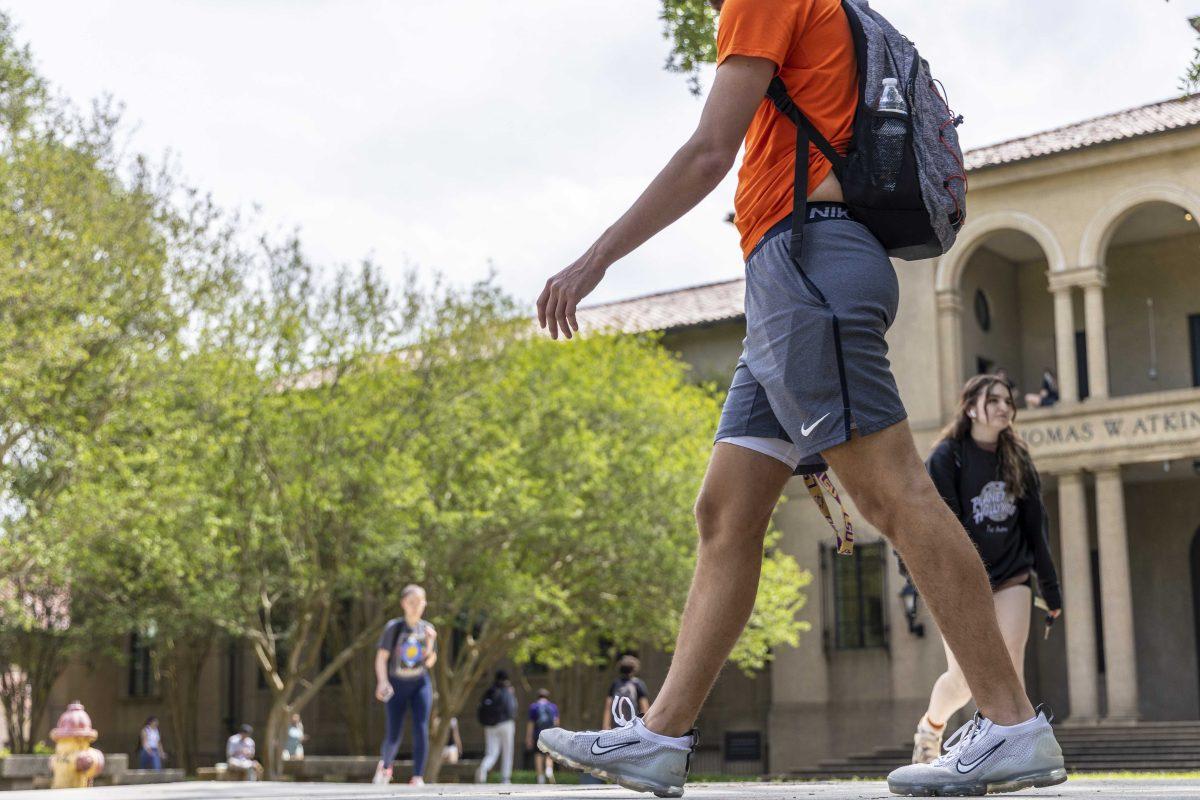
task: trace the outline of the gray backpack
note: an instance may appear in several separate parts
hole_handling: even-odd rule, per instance
[[[797,160],[793,201],[792,258],[799,259],[806,209],[809,141],[830,160],[853,218],[869,228],[891,256],[907,260],[931,259],[948,251],[965,219],[967,183],[963,158],[956,131],[963,118],[954,114],[915,46],[863,0],[842,0],[855,47],[859,74],[859,98],[848,155],[842,156],[803,114],[778,76],[772,82],[766,96],[797,125]],[[896,79],[905,108],[880,108],[885,79]]]

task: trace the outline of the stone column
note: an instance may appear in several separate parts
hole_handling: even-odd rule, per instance
[[[1100,556],[1100,583],[1107,693],[1107,715],[1109,719],[1130,720],[1138,718],[1138,697],[1133,609],[1123,488],[1119,466],[1096,470],[1097,527]]]
[[[1098,718],[1098,682],[1091,560],[1084,479],[1081,471],[1058,475],[1059,531],[1061,542],[1061,564],[1064,610],[1063,623],[1066,627],[1068,693],[1070,705],[1070,719],[1074,721],[1091,721]]]
[[[1086,342],[1089,394],[1091,398],[1101,399],[1109,396],[1109,390],[1104,303],[1104,294],[1105,282],[1103,270],[1098,269],[1084,284]]]
[[[1058,383],[1062,402],[1075,402],[1079,399],[1076,373],[1075,334],[1074,312],[1072,294],[1073,287],[1069,285],[1057,286],[1051,285],[1054,296],[1055,340]]]
[[[938,291],[937,300],[938,328],[942,416],[946,418],[955,412],[964,380],[963,371],[963,359],[961,342],[962,320],[962,305],[960,293],[955,289]]]

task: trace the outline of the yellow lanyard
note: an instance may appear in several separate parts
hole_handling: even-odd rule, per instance
[[[842,502],[836,488],[825,471],[815,475],[807,474],[803,476],[804,482],[814,500],[835,534],[837,542],[837,553],[841,555],[852,555],[854,538],[851,519]],[[844,533],[839,530],[834,520],[822,491],[822,486],[832,496],[839,506],[843,517]]]

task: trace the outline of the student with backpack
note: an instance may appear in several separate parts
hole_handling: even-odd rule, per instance
[[[550,701],[550,691],[542,687],[537,693],[538,698],[529,708],[525,746],[527,750],[534,750],[534,743],[543,731],[556,727],[560,724],[559,711],[557,705]],[[537,775],[537,784],[554,783],[553,761],[539,751],[535,751],[535,768]]]
[[[485,753],[476,773],[476,783],[487,783],[487,772],[500,760],[501,768],[501,783],[511,783],[517,702],[514,688],[505,669],[495,671],[494,681],[485,692],[477,708],[477,719],[484,729],[485,741]]]
[[[611,730],[614,726],[612,711],[614,700],[621,697],[627,698],[638,713],[644,715],[650,706],[649,693],[645,683],[635,675],[640,667],[639,658],[627,653],[618,660],[618,676],[609,687],[602,713],[602,730]]]
[[[971,687],[982,714],[942,760],[899,768],[888,777],[891,791],[902,794],[978,793],[1056,784],[1066,779],[1062,757],[1046,715],[1032,707],[1004,646],[984,565],[958,520],[946,506],[922,465],[887,358],[886,332],[897,312],[898,283],[890,258],[934,258],[949,249],[965,217],[966,179],[956,132],[957,123],[915,47],[862,0],[710,0],[719,13],[716,75],[697,128],[628,211],[574,262],[548,279],[537,301],[539,323],[555,338],[577,333],[576,308],[616,263],[691,209],[719,184],[746,143],[733,207],[746,263],[745,342],[719,422],[713,453],[695,507],[700,536],[697,563],[670,669],[656,700],[642,718],[626,697],[613,700],[617,730],[580,732],[552,729],[539,736],[539,750],[632,789],[681,796],[696,739],[691,726],[752,609],[760,572],[764,533],[783,489],[793,474],[800,474],[832,526],[822,490],[834,490],[824,468],[831,465],[862,514],[898,548]],[[839,550],[853,552],[853,528],[846,523]]]
[[[1034,575],[1051,624],[1061,613],[1062,601],[1057,572],[1046,535],[1047,519],[1041,496],[1041,481],[1026,447],[1012,427],[1017,412],[1010,385],[999,375],[978,375],[963,386],[958,414],[946,427],[926,463],[937,490],[963,526],[985,562],[992,590],[996,617],[1015,671],[1022,676],[1029,629]],[[952,652],[946,647],[947,669],[935,682],[927,710],[919,722],[914,739],[913,763],[930,763],[940,756],[946,721],[969,701],[972,693]]]
[[[409,785],[424,786],[423,776],[428,746],[428,732],[432,703],[432,683],[429,672],[436,662],[436,629],[422,618],[427,602],[423,587],[411,584],[401,591],[401,603],[405,615],[387,622],[378,642],[375,663],[377,682],[375,697],[386,704],[387,717],[386,732],[381,749],[381,756],[373,780],[373,784],[389,784],[392,779],[393,763],[400,747],[406,713],[411,711],[413,738],[413,772]]]

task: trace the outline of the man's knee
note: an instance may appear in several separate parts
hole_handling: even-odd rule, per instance
[[[922,519],[930,513],[936,513],[943,502],[927,475],[923,471],[908,475],[896,475],[887,480],[864,486],[854,496],[854,501],[863,517],[894,544],[898,546],[905,537],[923,527]]]
[[[769,521],[769,513],[764,516],[755,510],[741,507],[731,499],[709,489],[702,489],[694,506],[694,514],[702,544],[711,545],[741,544],[760,546]]]

